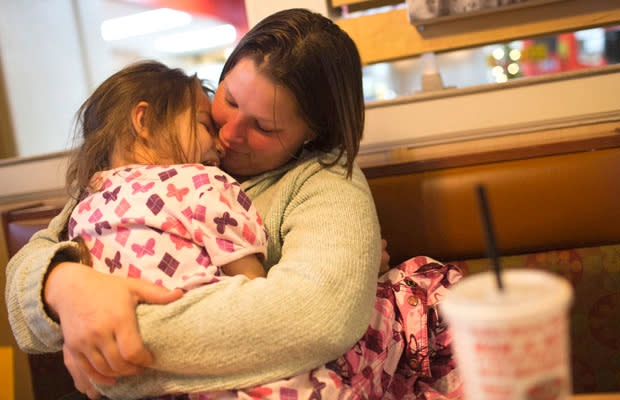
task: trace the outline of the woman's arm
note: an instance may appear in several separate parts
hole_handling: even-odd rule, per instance
[[[10,324],[18,344],[25,352],[38,353],[60,351],[64,342],[65,350],[75,352],[75,359],[101,382],[110,382],[109,377],[137,373],[136,365],[147,366],[152,358],[144,346],[136,328],[134,308],[140,300],[158,303],[176,300],[183,293],[170,291],[143,281],[110,277],[99,273],[87,266],[70,262],[60,262],[50,269],[49,265],[62,254],[62,260],[80,260],[80,250],[77,243],[70,241],[60,242],[59,237],[75,204],[72,200],[65,207],[61,213],[51,221],[49,227],[39,232],[10,260],[7,270],[6,300]],[[110,337],[118,338],[119,346],[105,346]]]
[[[75,260],[79,259],[77,244],[70,242],[60,242],[59,235],[63,229],[70,213],[75,205],[75,201],[70,201],[59,215],[53,219],[48,227],[36,233],[30,240],[9,262],[6,269],[7,279],[5,293],[9,319],[13,333],[20,348],[28,353],[39,353],[61,351],[63,339],[59,324],[50,318],[46,312],[42,299],[43,283],[46,276],[49,264],[57,253],[64,252],[75,256]]]
[[[161,371],[148,370],[138,378],[121,378],[113,388],[104,388],[104,394],[114,397],[131,392],[134,397],[152,395],[157,388],[181,392],[245,387],[279,379],[316,367],[338,357],[350,348],[367,329],[376,288],[376,278],[381,256],[381,241],[374,203],[363,175],[357,168],[352,181],[345,180],[339,172],[318,169],[290,179],[304,182],[288,193],[279,186],[272,200],[253,199],[270,234],[270,256],[280,256],[280,262],[271,268],[266,279],[249,280],[240,276],[192,290],[181,299],[165,306],[140,305],[136,311],[143,340],[156,357],[153,366]],[[284,243],[281,248],[274,248],[271,241]],[[149,377],[155,377],[158,383],[153,383]]]
[[[114,384],[114,377],[139,374],[142,368],[152,364],[152,355],[145,347],[138,332],[134,309],[140,301],[154,304],[164,304],[177,299],[183,295],[181,290],[172,291],[157,285],[137,279],[128,279],[101,273],[88,266],[71,262],[63,262],[54,267],[50,272],[44,287],[44,299],[51,313],[59,319],[64,339],[63,352],[71,355],[74,363],[85,371],[97,382],[108,384]]]

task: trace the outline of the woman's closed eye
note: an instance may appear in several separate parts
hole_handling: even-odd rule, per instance
[[[238,106],[234,100],[227,97],[225,97],[225,100],[228,105],[234,108],[237,108]]]
[[[271,128],[267,128],[260,125],[257,120],[255,125],[258,130],[263,133],[273,133],[275,130]]]

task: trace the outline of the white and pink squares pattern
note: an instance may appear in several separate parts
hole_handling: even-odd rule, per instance
[[[266,257],[267,235],[260,218],[251,201],[234,179],[215,167],[190,164],[186,165],[154,166],[134,165],[98,173],[91,181],[100,188],[85,195],[72,213],[69,224],[69,237],[82,236],[91,254],[94,268],[104,273],[143,279],[171,288],[179,287],[187,289],[222,279],[219,267],[249,254],[258,254],[262,260]]]

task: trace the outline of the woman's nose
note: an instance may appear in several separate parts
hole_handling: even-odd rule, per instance
[[[221,127],[219,135],[220,139],[228,145],[237,145],[244,144],[246,140],[247,132],[247,125],[237,114],[235,117],[230,119]]]

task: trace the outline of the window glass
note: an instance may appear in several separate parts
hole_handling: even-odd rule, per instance
[[[590,29],[548,37],[494,44],[477,48],[443,53],[435,55],[435,63],[440,75],[444,87],[453,87],[462,88],[480,85],[505,82],[511,80],[608,65],[620,62],[620,26]],[[422,74],[424,69],[420,57],[365,66],[363,73],[365,101],[384,100],[413,95],[422,91]]]
[[[248,29],[244,18],[245,26],[228,22],[211,15],[202,14],[183,9],[156,8],[149,5],[155,2],[141,1],[142,5],[124,1],[103,0],[102,4],[103,20],[101,32],[107,47],[112,71],[116,71],[133,62],[144,59],[153,59],[158,60],[170,66],[183,68],[188,74],[196,73],[200,79],[207,79],[215,86],[218,81],[225,60],[238,38]],[[242,6],[238,12],[244,14]]]

